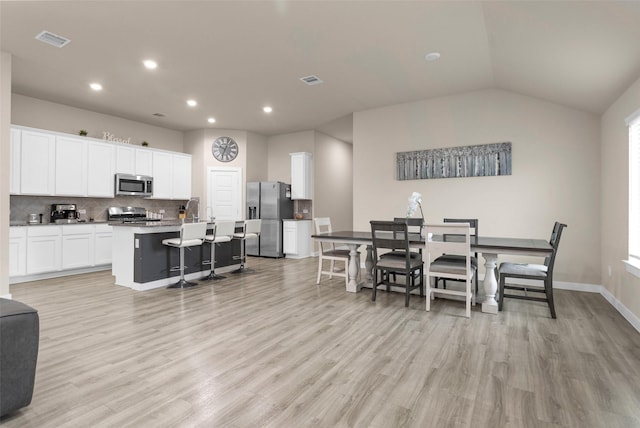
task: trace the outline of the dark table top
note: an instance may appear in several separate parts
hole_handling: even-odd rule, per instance
[[[471,236],[471,250],[476,252],[497,253],[519,253],[535,255],[547,255],[552,252],[552,248],[548,241],[541,239],[517,238],[499,237]],[[311,238],[324,239],[330,241],[359,244],[365,245],[371,244],[372,236],[370,231],[339,231],[331,233],[315,234]],[[414,245],[424,244],[424,238],[417,234],[410,234],[411,243]],[[439,241],[443,238],[439,236],[435,236],[432,238]]]

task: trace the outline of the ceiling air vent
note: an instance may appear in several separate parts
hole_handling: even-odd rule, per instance
[[[43,31],[35,37],[38,40],[56,47],[61,48],[67,45],[71,40],[55,34],[48,31]]]
[[[310,75],[299,79],[308,85],[316,85],[324,82],[321,79],[314,75]]]
[[[165,114],[161,113],[154,113],[152,115],[157,117],[161,117],[160,118],[167,116]]]

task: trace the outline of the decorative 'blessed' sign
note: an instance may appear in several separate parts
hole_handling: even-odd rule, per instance
[[[103,135],[103,139],[107,141],[120,143],[129,144],[130,144],[131,138],[132,137],[130,137],[126,139],[117,137],[109,132],[104,130]]]

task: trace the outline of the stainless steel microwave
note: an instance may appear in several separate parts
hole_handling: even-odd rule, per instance
[[[148,176],[121,174],[115,174],[115,195],[131,195],[149,197],[153,195],[153,177]]]

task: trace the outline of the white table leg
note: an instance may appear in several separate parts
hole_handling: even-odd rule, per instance
[[[372,282],[373,278],[373,250],[371,245],[367,245],[366,248],[367,253],[366,255],[365,264],[366,274],[365,272],[365,277],[368,282]]]
[[[348,292],[358,292],[362,286],[358,282],[358,276],[360,268],[360,260],[358,250],[359,244],[347,244],[350,251],[349,256],[349,267],[348,271],[349,279],[348,284],[346,290]]]
[[[482,253],[482,256],[485,260],[485,275],[483,283],[485,294],[485,300],[482,304],[482,312],[486,313],[497,314],[498,312],[498,305],[495,299],[498,284],[497,283],[495,274],[495,270],[497,262],[497,254],[489,253]]]

